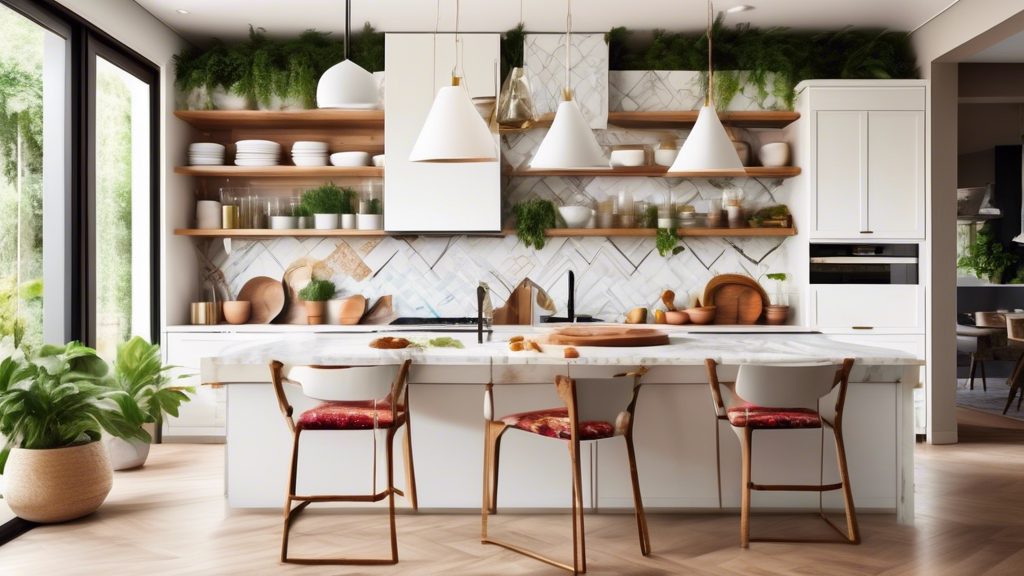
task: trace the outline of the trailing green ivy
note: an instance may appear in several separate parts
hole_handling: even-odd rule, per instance
[[[540,199],[533,199],[520,202],[513,207],[513,212],[516,218],[517,235],[526,247],[533,247],[539,250],[545,246],[545,230],[556,227],[556,211],[552,202]]]
[[[679,254],[686,249],[682,246],[677,246],[678,240],[675,229],[658,228],[656,238],[656,247],[659,253],[663,257],[667,257],[671,255]]]

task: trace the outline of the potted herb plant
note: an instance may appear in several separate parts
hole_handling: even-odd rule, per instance
[[[302,197],[301,204],[307,208],[313,215],[316,229],[337,229],[339,225],[339,214],[351,214],[351,191],[339,187],[332,182],[306,191]]]
[[[309,325],[319,325],[323,323],[325,312],[326,302],[335,296],[336,288],[334,283],[328,280],[323,280],[313,279],[304,287],[298,292],[298,298],[304,302],[307,314],[307,320]]]
[[[307,205],[299,204],[293,208],[293,214],[296,218],[297,223],[296,228],[301,229],[312,229],[314,225],[313,213]]]
[[[108,382],[109,391],[106,396],[116,402],[129,423],[140,428],[145,424],[161,425],[163,412],[177,417],[180,404],[191,400],[184,392],[194,393],[195,389],[191,387],[173,387],[173,382],[188,375],[170,376],[169,371],[175,367],[163,365],[160,354],[160,347],[137,336],[118,346],[112,377]],[[109,452],[114,471],[143,466],[149,454],[150,443],[139,438],[127,440],[114,436],[108,436],[104,441]]]
[[[788,295],[784,289],[785,283],[788,276],[784,273],[769,273],[763,276],[773,282],[773,286],[774,290],[770,292],[770,297],[771,305],[765,307],[765,315],[767,324],[772,325],[781,325],[786,323],[789,314]]]
[[[990,224],[986,223],[977,233],[975,241],[968,245],[965,254],[958,259],[957,264],[958,268],[966,271],[991,284],[1001,284],[1004,269],[1017,263],[1018,257],[1012,253],[1006,252],[1004,246],[996,239],[995,234]]]
[[[551,201],[537,198],[520,202],[514,206],[513,211],[516,219],[517,235],[527,248],[533,246],[537,250],[544,248],[547,229],[555,228],[557,223],[556,211]]]
[[[14,513],[26,520],[43,523],[62,522],[90,514],[100,506],[111,489],[113,476],[107,449],[100,441],[103,432],[128,440],[150,441],[150,435],[126,417],[120,404],[108,396],[110,390],[104,382],[109,367],[94,351],[77,342],[63,346],[44,345],[36,352],[25,353],[0,342],[0,421],[0,434],[6,439],[0,454],[0,468],[5,480],[3,496]]]
[[[379,230],[383,228],[382,221],[382,201],[378,198],[371,198],[367,203],[366,212],[358,214],[358,230]]]

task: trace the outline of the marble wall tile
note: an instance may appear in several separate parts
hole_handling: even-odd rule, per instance
[[[609,109],[608,66],[608,47],[603,34],[573,34],[570,55],[570,83],[575,95],[575,99],[592,128],[603,129],[607,127],[607,113]],[[527,34],[524,41],[524,64],[532,95],[538,114],[554,113],[562,99],[562,89],[565,83],[565,34]]]
[[[671,111],[700,109],[704,103],[706,72],[696,71],[666,71],[636,70],[624,71],[614,70],[609,72],[608,83],[609,111]],[[772,92],[775,77],[770,75],[767,80],[767,90],[763,93],[755,86],[746,81],[750,75],[746,72],[729,72],[721,74],[739,74],[740,89],[726,106],[718,106],[724,110],[771,110],[780,109],[784,103],[778,101]]]

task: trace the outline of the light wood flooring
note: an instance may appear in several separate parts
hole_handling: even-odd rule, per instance
[[[653,553],[648,559],[640,556],[633,517],[626,515],[589,515],[586,519],[589,574],[810,575],[1024,575],[1024,431],[990,426],[1000,422],[961,412],[960,444],[949,446],[917,445],[917,523],[914,527],[899,526],[892,515],[860,515],[863,545],[752,544],[749,550],[739,549],[739,515],[648,515]],[[68,524],[38,528],[0,548],[0,574],[168,575],[173,574],[302,574],[417,575],[562,574],[566,573],[495,547],[479,544],[480,515],[401,514],[398,518],[400,564],[386,567],[331,567],[280,565],[278,561],[281,531],[280,511],[228,511],[223,496],[223,446],[167,444],[154,447],[148,463],[142,470],[117,473],[112,494],[96,515]],[[382,555],[386,553],[386,516],[309,510],[297,521],[292,534],[292,553],[305,555]],[[492,533],[563,559],[571,560],[571,525],[568,515],[506,515],[493,516]],[[828,535],[827,526],[812,517],[754,515],[753,534]]]

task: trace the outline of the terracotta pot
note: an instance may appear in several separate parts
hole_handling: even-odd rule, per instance
[[[147,460],[151,444],[137,439],[133,439],[129,441],[119,438],[111,436],[105,436],[103,442],[107,449],[111,463],[112,469],[116,471],[131,469],[143,466]]]
[[[354,295],[349,297],[333,300],[328,303],[329,317],[328,323],[344,325],[357,325],[366,311],[367,303],[366,298],[361,295]]]
[[[244,324],[249,320],[251,313],[251,301],[225,301],[223,304],[223,315],[225,320],[230,324]]]
[[[674,325],[679,325],[686,324],[689,320],[689,316],[686,312],[682,311],[667,311],[665,314],[665,319],[667,324]]]
[[[307,315],[307,323],[310,325],[319,325],[323,323],[324,316],[326,307],[326,303],[323,301],[305,301],[304,303]]]
[[[16,448],[12,449],[4,471],[5,483],[4,499],[16,515],[26,520],[41,523],[52,523],[72,520],[92,513],[102,504],[111,489],[113,477],[110,459],[106,447],[100,442],[92,442],[82,445],[62,448],[35,450]]]
[[[708,324],[714,321],[716,310],[716,306],[705,306],[685,310],[689,317],[689,320],[695,324],[701,325]]]
[[[789,306],[779,305],[769,305],[764,308],[767,324],[772,325],[782,325],[786,323],[788,319],[789,310]]]

